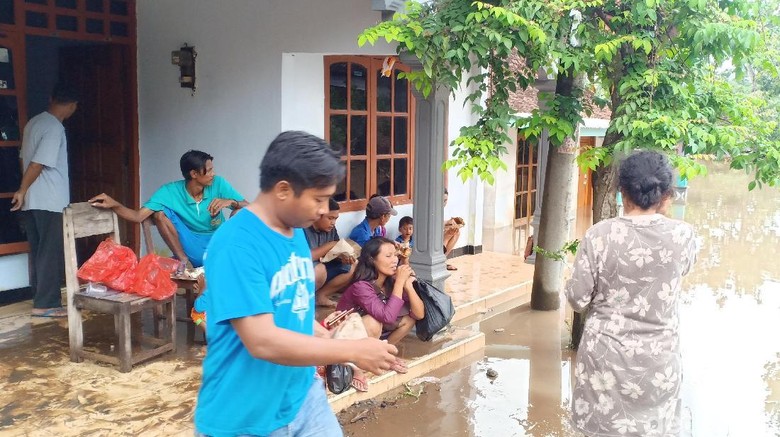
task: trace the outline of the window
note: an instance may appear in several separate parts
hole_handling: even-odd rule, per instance
[[[326,140],[342,149],[347,170],[346,178],[337,188],[335,199],[343,203],[342,210],[357,210],[363,208],[368,197],[375,193],[389,197],[394,204],[411,202],[413,163],[413,101],[408,81],[399,77],[400,72],[410,70],[398,62],[392,63],[394,58],[379,58],[363,56],[326,56],[325,61],[325,132]]]
[[[516,185],[515,200],[515,216],[516,224],[529,224],[536,205],[536,177],[538,169],[538,148],[536,144],[523,139],[519,139],[517,151]]]

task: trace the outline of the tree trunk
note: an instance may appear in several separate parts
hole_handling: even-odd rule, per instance
[[[579,129],[577,129],[573,138],[566,138],[563,145],[549,148],[539,230],[537,245],[550,252],[560,251],[571,234],[574,218],[573,210],[575,206],[577,169],[574,160],[576,156]],[[564,263],[537,254],[532,288],[531,307],[535,310],[556,310],[560,308],[560,295],[564,286],[563,273]],[[579,86],[580,80],[572,75],[558,74],[555,94],[570,96],[575,86]]]
[[[618,213],[616,197],[616,193],[618,178],[616,165],[611,165],[600,167],[594,172],[593,179],[594,188],[593,193],[594,198],[593,207],[593,223],[595,224],[603,220],[616,217]],[[582,337],[587,311],[580,313],[575,312],[572,323],[571,342],[571,346],[574,350],[578,348]],[[620,140],[620,136],[612,133],[606,136],[602,147],[604,147],[612,149],[614,144]],[[613,96],[613,107],[619,107],[620,101],[619,96]],[[619,162],[616,155],[612,162],[614,163]]]

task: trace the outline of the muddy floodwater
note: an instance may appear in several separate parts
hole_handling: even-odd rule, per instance
[[[703,244],[695,270],[686,279],[681,304],[681,339],[683,358],[682,418],[685,436],[708,437],[730,436],[745,437],[780,436],[780,191],[772,188],[747,192],[748,176],[711,163],[709,174],[690,182],[687,206],[675,206],[672,215],[694,224]],[[488,342],[484,353],[452,364],[430,376],[415,381],[385,397],[351,407],[339,416],[347,435],[381,437],[416,436],[578,436],[568,425],[567,410],[570,399],[574,354],[568,349],[570,312],[536,312],[523,305],[479,322]]]

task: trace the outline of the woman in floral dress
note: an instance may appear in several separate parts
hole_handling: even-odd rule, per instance
[[[689,272],[695,260],[696,249],[693,229],[689,224],[664,217],[672,192],[672,170],[665,155],[647,151],[633,154],[622,162],[619,174],[619,186],[624,200],[625,216],[599,222],[587,231],[577,253],[572,277],[566,287],[567,299],[575,311],[589,310],[577,356],[572,411],[573,425],[588,436],[667,436],[679,434],[681,366],[678,330],[678,303],[682,277]]]

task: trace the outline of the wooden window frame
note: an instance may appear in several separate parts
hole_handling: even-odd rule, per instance
[[[86,10],[86,0],[76,0],[77,7],[73,9],[56,6],[56,0],[48,0],[46,5],[28,3],[23,0],[14,0],[14,24],[0,24],[0,30],[17,31],[23,31],[25,35],[36,35],[83,41],[109,42],[118,44],[135,45],[136,41],[136,0],[120,0],[127,4],[127,15],[110,14],[111,0],[103,0],[103,12],[94,12]],[[39,27],[27,26],[26,21],[27,12],[47,14],[47,27]],[[57,30],[56,25],[56,16],[63,16],[75,18],[77,23],[77,31]],[[87,33],[86,28],[87,19],[102,21],[103,25],[103,33]],[[127,25],[127,36],[111,35],[111,22]]]
[[[366,153],[353,160],[349,144],[346,145],[342,158],[347,168],[345,179],[345,190],[350,193],[350,162],[366,160],[367,164],[366,198],[377,192],[377,165],[379,160],[391,159],[390,187],[394,187],[395,165],[397,159],[407,159],[406,194],[387,196],[393,205],[411,204],[413,200],[415,106],[415,100],[409,82],[407,92],[408,112],[395,112],[395,88],[391,93],[391,112],[378,111],[376,95],[377,91],[377,72],[382,66],[385,57],[350,55],[324,56],[325,104],[324,108],[325,140],[330,142],[330,116],[335,115],[347,115],[347,131],[349,136],[352,115],[367,115],[367,136]],[[347,85],[347,109],[330,109],[330,66],[339,63],[348,63],[347,77],[350,77],[350,65],[354,63],[363,66],[367,71],[366,88],[367,110],[351,110],[351,87]],[[395,153],[395,139],[394,130],[391,126],[391,135],[390,154],[378,154],[376,141],[378,118],[403,116],[407,116],[407,144],[406,153]],[[368,198],[339,201],[341,212],[359,211],[365,209]],[[411,71],[408,67],[397,61],[393,67],[393,74],[397,71]]]
[[[538,145],[532,145],[526,138],[519,137],[517,144],[517,156],[515,172],[516,176],[514,200],[515,227],[529,225],[533,218],[535,203],[534,198],[537,192],[536,175],[539,171],[538,156]],[[517,217],[518,206],[517,201],[524,193],[526,197],[527,216],[523,217]],[[521,191],[520,188],[521,169],[527,169],[527,189]],[[527,163],[521,161],[521,152],[525,147],[529,147],[529,158]]]

